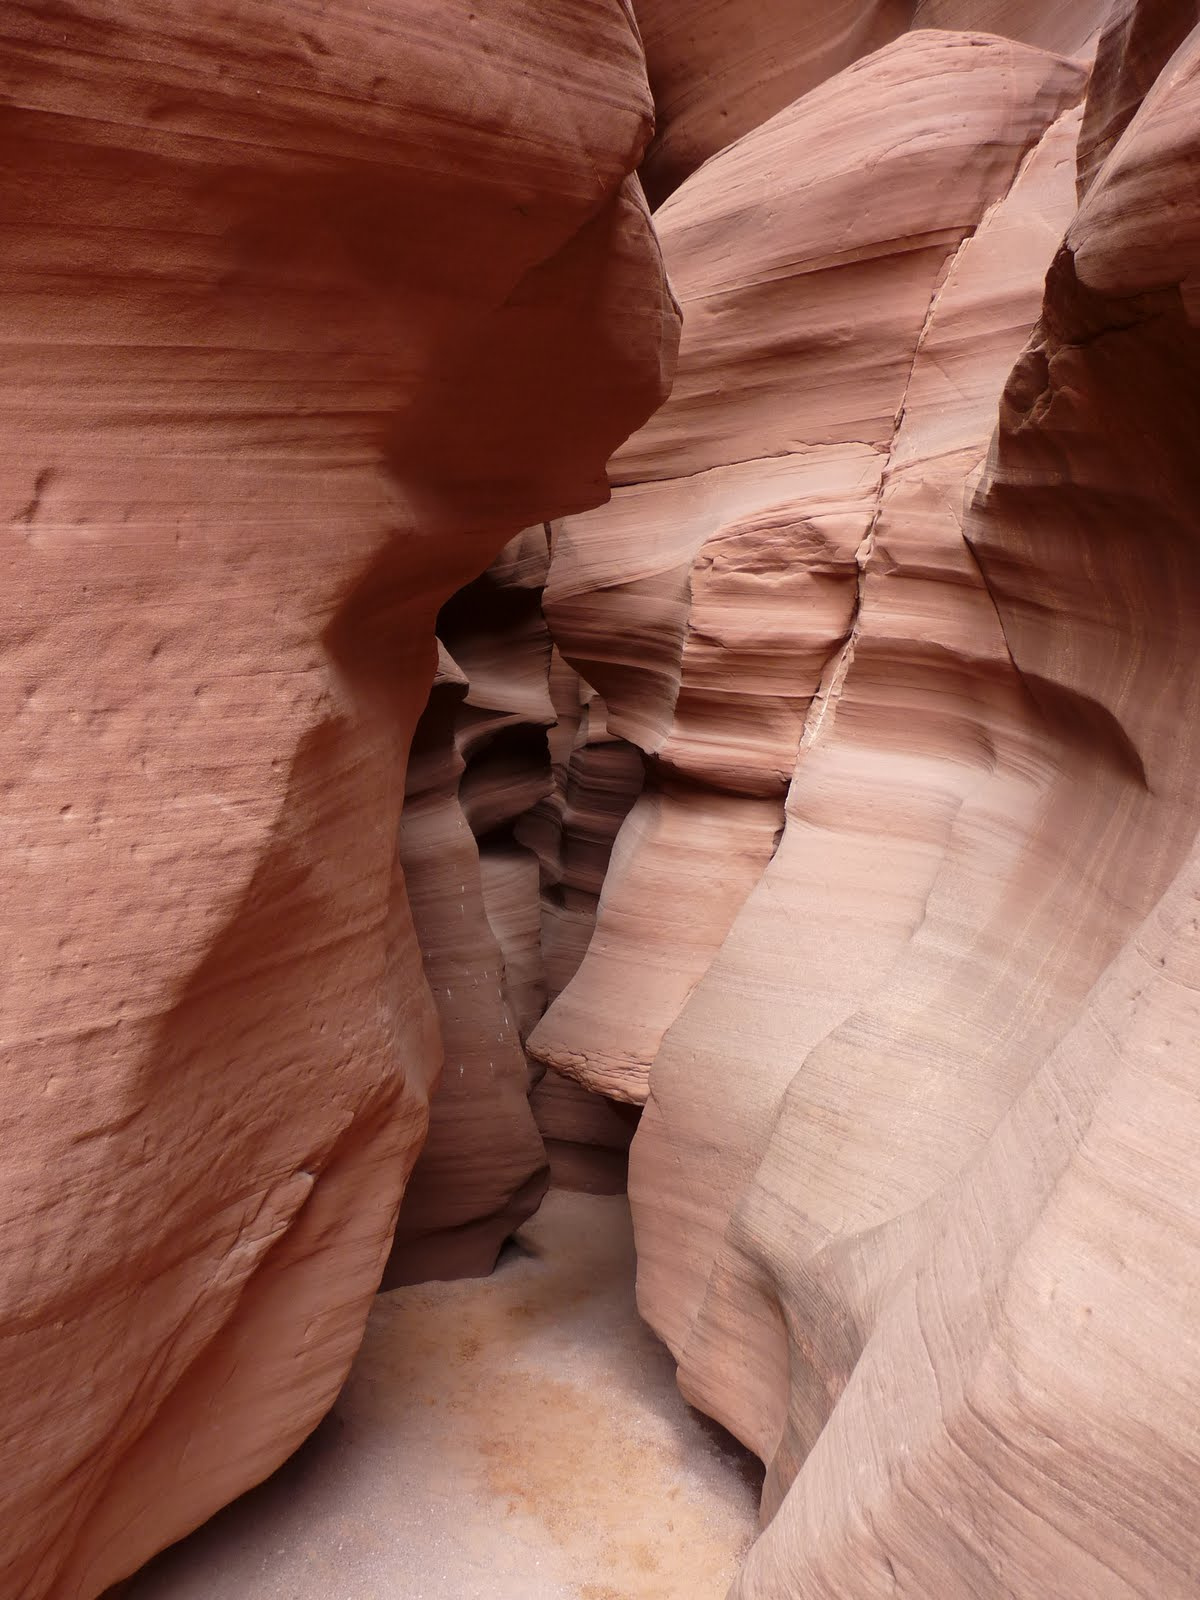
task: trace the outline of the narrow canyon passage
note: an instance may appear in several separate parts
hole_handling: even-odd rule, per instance
[[[378,1296],[357,1363],[333,1411],[306,1446],[278,1474],[151,1564],[124,1592],[123,1600],[678,1600],[722,1600],[756,1529],[758,1478],[754,1462],[684,1404],[674,1382],[674,1362],[637,1316],[634,1303],[632,1235],[626,1198],[552,1191],[490,1278],[412,1286]]]
[[[1200,234],[1200,0],[220,0],[20,0],[0,8],[0,531],[0,1600],[1200,1600]]]

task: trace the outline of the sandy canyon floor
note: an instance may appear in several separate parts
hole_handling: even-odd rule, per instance
[[[757,1476],[745,1457],[685,1405],[675,1388],[673,1363],[635,1314],[631,1227],[625,1197],[595,1197],[554,1191],[489,1278],[398,1290],[378,1297],[356,1365],[334,1410],[301,1452],[274,1477],[144,1570],[125,1590],[124,1600],[680,1600],[722,1600],[756,1528]]]

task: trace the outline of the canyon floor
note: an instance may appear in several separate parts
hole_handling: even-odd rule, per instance
[[[357,1362],[333,1412],[286,1468],[145,1569],[126,1589],[123,1600],[675,1600],[722,1600],[756,1528],[757,1471],[741,1451],[685,1405],[677,1391],[672,1360],[637,1317],[633,1292],[633,1247],[627,1200],[553,1191],[488,1279],[422,1285],[378,1296]]]

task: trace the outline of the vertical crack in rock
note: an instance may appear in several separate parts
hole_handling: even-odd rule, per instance
[[[1055,136],[1061,124],[1076,113],[1078,101],[1059,113],[1038,139],[1033,140],[1015,166],[1003,194],[992,201],[946,259],[936,281],[914,345],[901,398],[896,412],[890,440],[886,448],[868,532],[854,553],[857,570],[855,601],[851,626],[844,642],[826,667],[799,741],[798,754],[802,755],[815,745],[836,715],[836,709],[853,662],[862,627],[868,573],[875,548],[876,534],[894,469],[895,452],[904,428],[910,392],[921,355],[935,320],[942,295],[964,253],[987,223],[1007,202],[1044,145]],[[980,576],[996,604],[981,567]],[[997,609],[997,619],[1003,629],[1003,622]]]
[[[13,248],[0,288],[0,494],[12,528],[3,596],[5,1036],[0,1591],[30,1600],[89,1600],[276,1466],[324,1414],[352,1359],[390,1243],[395,1281],[485,1270],[547,1181],[620,1188],[630,1139],[640,1309],[679,1360],[679,1388],[768,1462],[763,1527],[730,1600],[881,1593],[963,1600],[1138,1594],[1192,1600],[1200,1567],[1195,1065],[1200,996],[1200,525],[1200,13],[1194,0],[704,0],[503,0],[456,33],[422,0],[390,0],[386,27],[343,0],[302,31],[283,0],[158,16],[150,50],[136,0],[11,7],[0,34],[18,68],[0,190]],[[634,170],[641,161],[687,328],[675,393],[655,416],[674,356],[677,314]],[[435,616],[445,648],[424,713]]]

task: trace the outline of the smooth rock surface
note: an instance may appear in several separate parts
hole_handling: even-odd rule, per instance
[[[885,501],[924,496],[945,522],[955,582],[983,590],[953,516],[968,472],[982,463],[1002,382],[1037,311],[1041,276],[1074,203],[1074,129],[1058,121],[1082,96],[1086,76],[1077,63],[997,39],[927,32],[910,35],[826,84],[711,161],[655,218],[686,323],[672,398],[613,461],[614,501],[599,512],[568,520],[557,535],[544,604],[560,649],[606,699],[609,726],[650,757],[650,781],[618,837],[589,950],[573,980],[529,1038],[531,1054],[595,1089],[641,1103],[659,1047],[778,848],[796,755],[817,740],[840,693],[861,625],[861,609]],[[930,339],[948,276],[985,227],[996,258],[964,286],[961,325],[925,363],[932,393],[911,392],[919,348]],[[1019,186],[1036,215],[1016,238],[992,214]],[[931,411],[928,442],[917,444],[910,398]],[[1055,186],[1057,214],[1046,220],[1035,212],[1045,185]],[[945,456],[941,480],[923,489],[922,461]],[[849,774],[838,806],[856,806],[862,780]],[[699,907],[678,885],[702,885]],[[987,650],[1005,658],[996,627]],[[938,377],[947,358],[957,366],[947,383]],[[891,480],[903,462],[911,489]]]
[[[5,1078],[0,1100],[0,1592],[27,1600],[88,1600],[276,1466],[312,1429],[338,1390],[360,1339],[441,1058],[436,1023],[394,858],[407,745],[430,683],[437,607],[522,527],[605,498],[604,459],[662,398],[676,323],[634,172],[652,129],[641,45],[623,0],[499,0],[453,30],[421,0],[159,5],[143,0],[23,0],[0,13],[3,257],[0,263],[0,496],[7,556],[0,614],[4,858],[0,919]]]
[[[485,1265],[545,1182],[544,1150],[591,1188],[619,1178],[629,1127],[640,1308],[677,1358],[681,1390],[762,1458],[764,1529],[738,1572],[746,1489],[682,1467],[686,1425],[647,1378],[670,1372],[630,1313],[618,1204],[555,1195],[528,1235],[552,1249],[481,1284],[384,1296],[334,1430],[282,1480],[138,1580],[179,1596],[429,1593],[602,1600],[728,1593],[731,1600],[1192,1600],[1200,1590],[1200,1247],[1198,635],[1200,584],[1200,33],[1194,0],[849,0],[826,7],[639,0],[640,37],[625,4],[500,5],[453,32],[419,8],[340,1],[307,24],[275,0],[144,26],[142,0],[18,6],[0,25],[16,75],[2,192],[16,224],[0,287],[13,582],[1,603],[14,737],[9,755],[12,1056],[4,1325],[0,1586],[30,1600],[81,1600],[277,1462],[328,1406],[356,1343],[441,1059],[432,979],[454,1057],[395,1247],[402,1277]],[[599,462],[662,393],[675,324],[633,167],[641,158],[686,327],[673,397],[614,457],[607,505]],[[446,649],[397,817],[438,613]],[[641,37],[661,115],[652,149]]]
[[[910,30],[939,29],[997,34],[1033,46],[1090,60],[1111,12],[1139,10],[1164,14],[1138,23],[1138,34],[1161,35],[1168,11],[1185,12],[1194,0],[1122,0],[1115,8],[1110,0],[830,0],[819,6],[788,0],[638,0],[636,8],[655,96],[658,127],[641,171],[648,195],[656,208],[706,161],[815,88]]]
[[[656,214],[687,321],[679,381],[669,403],[615,458],[612,506],[562,524],[546,599],[560,648],[605,695],[611,725],[646,751],[649,787],[618,838],[588,957],[530,1040],[535,1052],[587,1083],[647,1101],[630,1162],[642,1309],[678,1355],[682,1389],[766,1460],[765,1529],[731,1593],[735,1600],[1029,1600],[1195,1596],[1200,1548],[1188,1498],[1200,1477],[1200,1217],[1190,1151],[1197,1144],[1196,619],[1200,614],[1200,191],[1200,30],[1185,35],[1188,7],[923,6],[923,12],[1085,53],[1104,31],[1090,99],[1083,63],[977,35],[913,33],[827,82],[708,161]],[[859,536],[812,538],[823,484],[799,470],[838,449],[878,455]],[[782,672],[768,709],[756,698],[774,660],[802,659],[821,605],[771,602],[797,576],[781,547],[821,585],[831,646],[815,672]],[[703,556],[716,528],[728,565],[741,549],[760,587],[757,608]],[[775,802],[779,821],[757,856],[743,852],[738,821]],[[790,716],[801,730],[779,802],[767,788]],[[985,190],[955,240],[938,223],[977,183]],[[1024,125],[1007,173],[988,165]],[[929,114],[932,142],[904,136]]]
[[[396,854],[421,950],[423,968],[439,1018],[445,1060],[431,1099],[428,1130],[406,1188],[382,1282],[384,1286],[488,1273],[506,1238],[531,1214],[545,1193],[549,1173],[546,1153],[528,1102],[528,1073],[515,1008],[507,989],[506,963],[491,924],[483,887],[480,850],[460,801],[465,769],[458,736],[471,681],[439,642],[439,672],[412,741]]]

